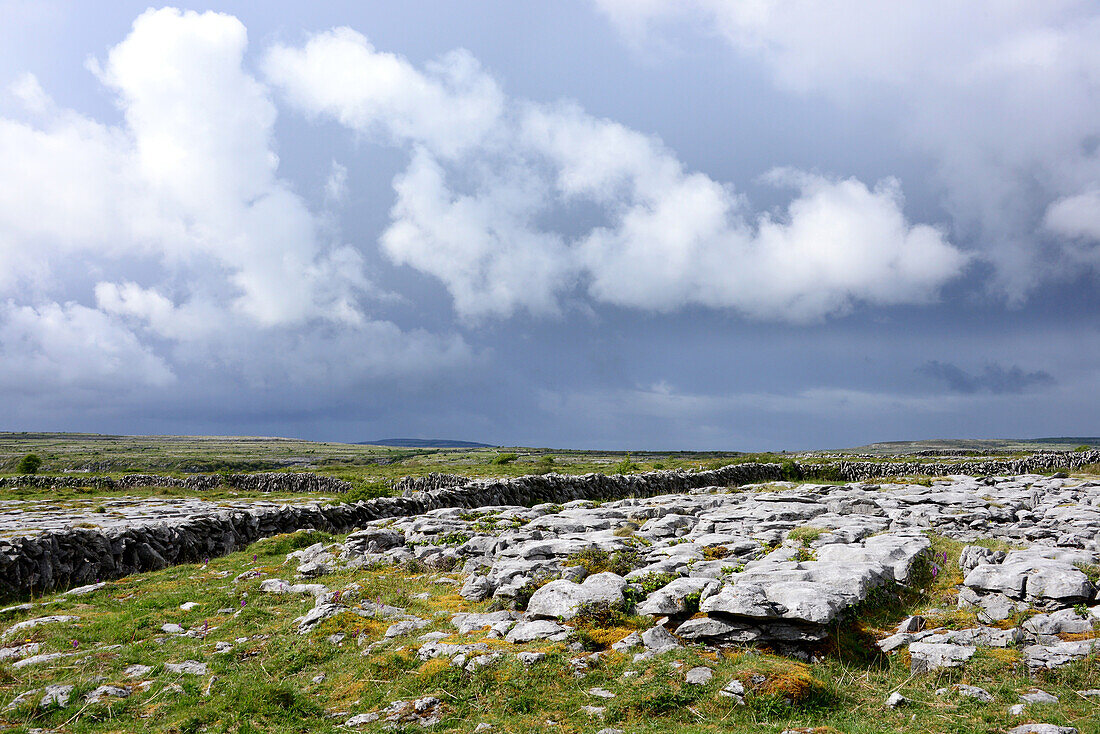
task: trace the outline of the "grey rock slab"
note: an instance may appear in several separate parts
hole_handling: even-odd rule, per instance
[[[11,665],[15,669],[19,669],[50,662],[73,656],[73,653],[63,653],[55,652],[36,655],[21,659]]]
[[[1043,704],[1059,702],[1059,698],[1051,694],[1040,689],[1032,689],[1026,693],[1020,695],[1020,701],[1024,703]]]
[[[1066,727],[1045,723],[1028,723],[1013,728],[1007,731],[1006,734],[1077,734],[1078,730],[1073,727]]]
[[[41,625],[46,624],[66,623],[78,620],[78,617],[69,615],[51,615],[33,619],[25,620],[15,624],[8,628],[0,637],[0,639],[5,639]]]
[[[421,629],[429,624],[428,620],[418,619],[411,620],[403,620],[390,625],[384,634],[385,639],[409,634],[417,630]]]
[[[312,629],[325,620],[336,616],[351,609],[345,605],[332,603],[321,603],[311,609],[304,615],[296,619],[295,623],[298,627],[298,634],[303,635],[308,634]]]
[[[519,618],[519,614],[509,611],[499,611],[486,613],[458,613],[452,617],[451,622],[456,628],[460,634],[468,634],[474,631],[497,625],[501,623],[514,622]]]
[[[429,642],[419,648],[418,653],[418,658],[423,661],[439,657],[452,658],[459,655],[468,655],[472,653],[481,653],[486,652],[490,649],[486,643],[478,642],[467,644],[452,644],[436,642]]]
[[[1093,649],[1100,650],[1100,638],[1090,640],[1068,641],[1056,643],[1049,645],[1032,645],[1024,648],[1024,659],[1029,668],[1033,670],[1044,669],[1053,669],[1087,656]]]
[[[164,667],[168,672],[189,675],[205,675],[208,671],[208,667],[206,663],[194,660],[187,660],[181,663],[165,663]]]
[[[527,611],[528,616],[568,620],[573,618],[584,605],[597,603],[620,604],[623,600],[623,591],[627,584],[625,579],[613,573],[605,572],[587,577],[582,584],[578,584],[564,580],[553,581],[539,588],[529,599]]]
[[[705,590],[717,590],[720,586],[719,582],[703,578],[681,577],[673,580],[663,587],[652,592],[636,609],[637,614],[645,614],[653,616],[680,615],[686,614],[688,610],[684,598],[694,594],[703,595]]]
[[[511,643],[520,644],[537,640],[560,641],[565,639],[572,633],[571,629],[551,620],[543,619],[517,622],[505,636],[505,640]]]
[[[944,668],[960,666],[972,657],[976,651],[976,647],[965,645],[957,645],[946,643],[935,643],[915,642],[910,644],[909,649],[911,660],[911,672],[915,674],[925,673]]]
[[[26,644],[12,647],[0,648],[0,661],[9,660],[18,660],[38,654],[40,647],[39,643],[28,643]]]

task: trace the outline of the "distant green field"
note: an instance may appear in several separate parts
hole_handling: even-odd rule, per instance
[[[70,475],[83,473],[118,477],[127,473],[152,473],[180,476],[190,473],[280,471],[309,471],[335,476],[351,482],[359,498],[385,494],[391,482],[406,476],[421,476],[435,472],[477,477],[508,477],[553,471],[568,474],[629,472],[662,469],[712,468],[741,461],[778,460],[782,455],[729,452],[610,452],[529,448],[402,448],[267,437],[186,436],[131,436],[61,433],[8,433],[0,433],[0,474],[15,474],[18,461],[31,452],[44,460],[38,474]],[[5,493],[24,499],[95,494],[89,490],[16,490]],[[161,488],[126,492],[164,496],[192,494],[189,490]]]
[[[812,460],[827,463],[844,459],[852,454],[874,454],[884,461],[913,460],[906,455],[927,451],[985,458],[1021,455],[1044,449],[1072,449],[1084,445],[1100,445],[1100,439],[1079,438],[1022,440],[939,440],[880,443],[843,451],[788,453],[606,451],[513,447],[483,448],[414,448],[311,441],[273,437],[211,436],[132,436],[66,433],[6,433],[0,433],[0,474],[14,474],[19,461],[31,452],[43,459],[38,474],[122,476],[127,473],[152,473],[180,476],[191,473],[282,471],[310,471],[341,478],[353,484],[353,495],[337,495],[344,499],[359,499],[386,494],[394,481],[406,476],[421,476],[435,472],[476,477],[506,477],[551,472],[568,474],[623,473],[664,469],[712,469],[733,463],[756,461]],[[110,492],[81,489],[71,490],[8,490],[5,496],[23,499],[76,497]],[[160,489],[133,490],[126,493],[165,496],[193,494],[189,489]],[[223,489],[203,495],[239,496],[239,492]],[[918,461],[937,461],[937,456],[917,456]]]

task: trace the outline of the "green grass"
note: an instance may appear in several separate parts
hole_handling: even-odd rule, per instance
[[[259,594],[257,578],[233,583],[235,576],[251,569],[287,579],[286,552],[340,537],[312,531],[269,538],[206,566],[188,565],[122,579],[85,598],[50,597],[56,604],[7,616],[0,627],[44,613],[79,615],[78,623],[40,626],[25,636],[47,651],[79,652],[83,655],[21,670],[0,662],[0,709],[22,691],[56,682],[75,685],[73,697],[63,710],[42,710],[30,705],[0,714],[14,733],[40,728],[77,732],[333,732],[350,715],[381,709],[393,701],[432,695],[443,700],[443,720],[433,731],[467,732],[482,721],[502,732],[545,732],[548,719],[562,732],[590,732],[608,726],[631,732],[778,732],[786,728],[827,727],[840,732],[933,732],[976,733],[1002,730],[1028,719],[1075,726],[1085,734],[1100,732],[1097,704],[1074,694],[1076,690],[1100,687],[1100,661],[1093,658],[1030,679],[1017,650],[981,650],[966,668],[927,676],[910,676],[906,654],[875,655],[870,645],[906,615],[935,605],[951,609],[960,543],[933,537],[933,553],[919,570],[914,589],[882,593],[837,631],[834,642],[813,665],[757,650],[728,650],[717,655],[695,646],[640,664],[606,647],[650,622],[616,609],[593,609],[578,620],[578,637],[588,650],[602,650],[600,661],[575,678],[563,643],[514,646],[478,632],[459,638],[447,621],[454,611],[486,611],[488,603],[470,604],[457,595],[455,587],[433,583],[441,574],[412,574],[400,568],[345,570],[320,580],[334,590],[358,583],[360,598],[404,607],[431,623],[412,637],[393,639],[365,658],[354,637],[378,643],[389,623],[348,614],[327,621],[308,637],[297,636],[292,620],[312,607],[312,597]],[[433,630],[448,632],[452,643],[485,639],[492,649],[509,653],[498,663],[468,674],[440,661],[421,662],[415,657],[416,635]],[[120,701],[84,706],[82,695],[100,683],[131,684],[122,671],[131,664],[153,665],[148,688]],[[1014,719],[1005,712],[1019,694],[1035,685],[1060,697],[1057,705],[1029,707],[1027,719]],[[989,705],[935,690],[959,683],[982,686],[996,697]],[[162,663],[198,659],[211,666],[207,676],[195,677],[167,673]],[[735,677],[749,690],[745,706],[735,706],[716,692]],[[697,687],[684,684],[684,671],[705,664],[716,672],[711,683]],[[165,635],[159,628],[168,621],[194,630],[208,624],[205,638]],[[547,652],[547,661],[525,669],[510,653],[526,649]],[[895,711],[883,709],[882,700],[897,689],[914,703]],[[598,685],[617,695],[611,700],[595,699],[585,692]],[[605,720],[592,719],[583,706],[606,706]],[[234,645],[229,655],[212,652],[218,640]],[[337,646],[326,639],[338,631],[348,636]],[[201,604],[188,612],[179,607],[188,600]]]

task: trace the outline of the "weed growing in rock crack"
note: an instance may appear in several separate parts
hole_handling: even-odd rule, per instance
[[[792,560],[799,562],[805,562],[818,560],[815,552],[804,545],[798,548],[796,552],[792,557]]]
[[[613,532],[614,536],[623,538],[632,536],[634,532],[638,530],[639,526],[631,522],[626,522],[614,531]]]
[[[567,558],[564,565],[568,567],[579,566],[583,568],[588,575],[606,572],[611,572],[623,577],[643,562],[642,554],[638,550],[631,548],[609,552],[599,548],[587,548]]]
[[[514,609],[521,611],[525,611],[531,598],[536,591],[551,581],[561,578],[556,575],[549,575],[529,581],[517,590],[512,600],[512,605]]]
[[[1078,569],[1082,571],[1093,585],[1096,586],[1100,585],[1100,564],[1090,564],[1079,562],[1074,564]]]
[[[700,609],[701,599],[701,592],[688,593],[683,599],[683,603],[685,608],[685,614],[689,615],[693,615],[698,613]]]
[[[727,546],[717,545],[715,546],[709,546],[703,549],[703,558],[707,561],[719,560],[728,557],[731,553]]]
[[[808,525],[794,528],[788,532],[787,539],[794,541],[799,542],[804,546],[808,546],[829,531],[827,529]]]
[[[665,573],[651,572],[640,578],[635,581],[647,596],[653,592],[662,588],[679,576],[669,573]]]

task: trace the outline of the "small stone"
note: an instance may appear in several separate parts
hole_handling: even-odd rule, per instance
[[[1009,715],[1014,716],[1022,716],[1026,708],[1026,704],[1019,703],[1021,704],[1015,704],[1009,707],[1008,710]]]
[[[182,634],[186,631],[181,625],[174,623],[167,623],[161,626],[162,631],[168,634]]]
[[[124,671],[124,675],[130,678],[140,678],[145,676],[152,671],[153,667],[139,664],[135,664],[127,667]]]
[[[913,633],[923,631],[926,625],[926,621],[924,617],[918,615],[914,615],[907,618],[898,625],[896,632],[901,633]]]
[[[131,695],[131,691],[128,687],[124,687],[108,685],[103,685],[96,688],[85,696],[86,703],[97,703],[109,698],[126,698]]]
[[[962,684],[958,684],[957,689],[959,695],[975,699],[984,702],[991,702],[994,697],[987,691],[979,687]]]
[[[738,699],[738,703],[743,703],[743,697],[745,693],[745,688],[741,681],[737,679],[733,679],[722,688],[719,692],[720,696]]]
[[[184,611],[189,611],[200,605],[195,602],[186,602],[181,604],[179,608]]]
[[[74,686],[70,685],[47,685],[45,688],[45,693],[39,704],[39,708],[47,708],[51,706],[56,706],[61,709],[67,705],[73,690]]]
[[[641,640],[646,649],[656,653],[659,653],[675,649],[679,647],[679,643],[673,635],[663,626],[659,624],[641,633]]]
[[[686,683],[692,685],[704,685],[710,681],[713,677],[713,672],[709,667],[703,666],[698,666],[688,671],[685,677]]]
[[[323,672],[311,678],[311,683],[318,684],[326,680],[326,676]]]
[[[594,696],[601,698],[610,699],[615,697],[615,694],[603,688],[596,687],[588,689],[588,694]]]
[[[380,718],[380,714],[376,713],[366,713],[353,716],[344,723],[344,726],[349,727],[354,727],[359,726],[376,721]]]
[[[885,701],[885,705],[889,708],[893,709],[910,703],[910,700],[905,697],[899,692],[895,691],[890,694]]]
[[[546,654],[539,652],[526,651],[517,653],[517,658],[526,666],[528,666],[542,661],[546,659]]]
[[[1055,696],[1042,690],[1033,688],[1027,693],[1020,695],[1020,701],[1024,703],[1044,704],[1045,703],[1056,703],[1060,700]]]

